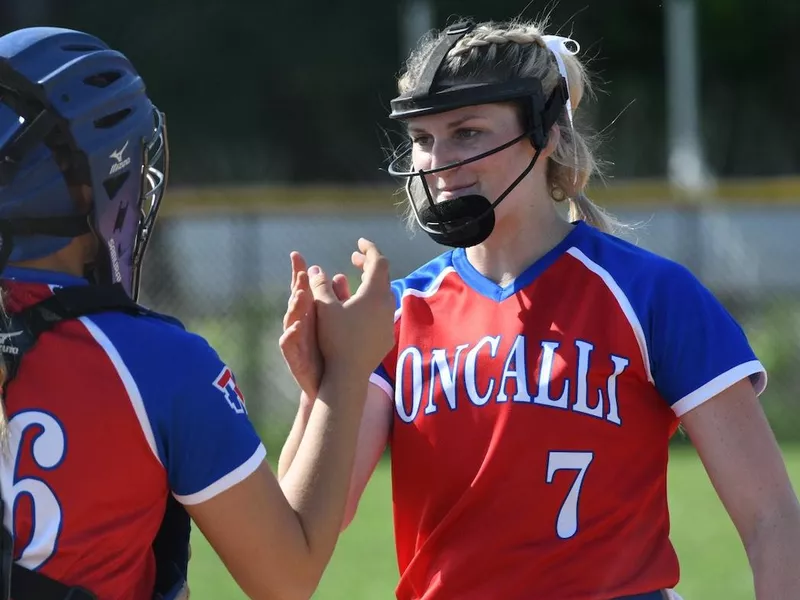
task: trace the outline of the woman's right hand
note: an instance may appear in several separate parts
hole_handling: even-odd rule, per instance
[[[359,252],[353,252],[352,263],[362,270],[362,282],[350,298],[340,299],[337,295],[333,283],[319,267],[313,266],[308,270],[310,289],[312,293],[316,310],[318,345],[324,360],[326,374],[330,370],[342,369],[357,376],[368,377],[394,345],[394,320],[395,302],[390,286],[388,261],[373,243],[361,237],[358,242]]]

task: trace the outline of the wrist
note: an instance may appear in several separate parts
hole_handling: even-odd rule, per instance
[[[374,369],[352,360],[351,356],[345,356],[336,360],[325,359],[325,377],[331,376],[337,379],[342,378],[351,379],[355,381],[363,380],[367,382]]]
[[[332,391],[342,392],[347,391],[345,401],[351,405],[356,404],[361,400],[365,400],[370,372],[350,362],[344,360],[339,363],[327,365],[320,385],[320,389],[317,399],[331,400]],[[335,396],[340,395],[335,392]]]

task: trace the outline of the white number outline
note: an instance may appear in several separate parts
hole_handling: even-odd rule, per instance
[[[6,528],[15,536],[18,501],[20,497],[27,496],[32,504],[33,518],[30,540],[22,550],[18,563],[29,569],[38,569],[53,557],[56,551],[63,526],[63,513],[59,499],[45,481],[38,477],[18,477],[19,464],[26,432],[34,426],[40,431],[33,436],[29,444],[31,457],[38,468],[47,471],[58,468],[66,457],[67,441],[63,427],[53,414],[37,410],[26,410],[14,415],[8,423],[10,452],[3,456],[0,477],[6,508],[3,521]]]
[[[550,451],[548,454],[546,483],[550,484],[553,482],[555,473],[561,470],[573,470],[578,472],[560,508],[556,522],[556,533],[560,539],[565,540],[574,537],[578,530],[578,516],[580,495],[585,476],[594,458],[594,453],[586,451]]]

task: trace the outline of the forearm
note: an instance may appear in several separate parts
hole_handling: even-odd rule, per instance
[[[288,470],[294,459],[301,441],[305,432],[314,402],[305,392],[302,392],[300,398],[298,409],[294,422],[281,451],[278,463],[278,480],[282,479]]]
[[[287,499],[298,516],[305,535],[312,561],[320,577],[334,550],[344,517],[367,386],[367,376],[356,378],[341,370],[329,370],[323,379],[317,399],[313,404],[307,424],[292,461],[280,483]]]
[[[746,545],[747,554],[753,573],[756,596],[757,600],[787,600],[800,598],[800,571],[797,564],[797,558],[800,554],[800,508],[795,506],[779,515],[759,525],[750,543]]]

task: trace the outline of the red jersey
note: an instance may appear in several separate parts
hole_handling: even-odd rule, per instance
[[[670,542],[666,484],[668,445],[682,415],[744,377],[750,377],[760,394],[767,377],[738,324],[685,268],[578,221],[570,235],[506,287],[499,287],[471,266],[463,249],[445,253],[402,280],[392,282],[396,297],[396,346],[371,379],[394,397],[395,415],[390,438],[396,547],[401,576],[397,589],[398,599],[604,600],[674,587],[679,578],[678,560]]]
[[[185,505],[205,501],[245,478],[260,465],[266,453],[246,414],[242,398],[230,372],[204,340],[165,320],[110,312],[60,323],[26,353],[4,399],[9,427],[6,452],[0,461],[0,483],[5,504],[4,525],[13,533],[16,562],[67,584],[84,586],[102,600],[151,600],[156,567],[151,545],[161,523],[169,493]],[[87,281],[66,275],[8,267],[3,274],[7,308],[11,313],[49,296],[52,286],[86,285]],[[11,330],[0,342],[16,334]]]

